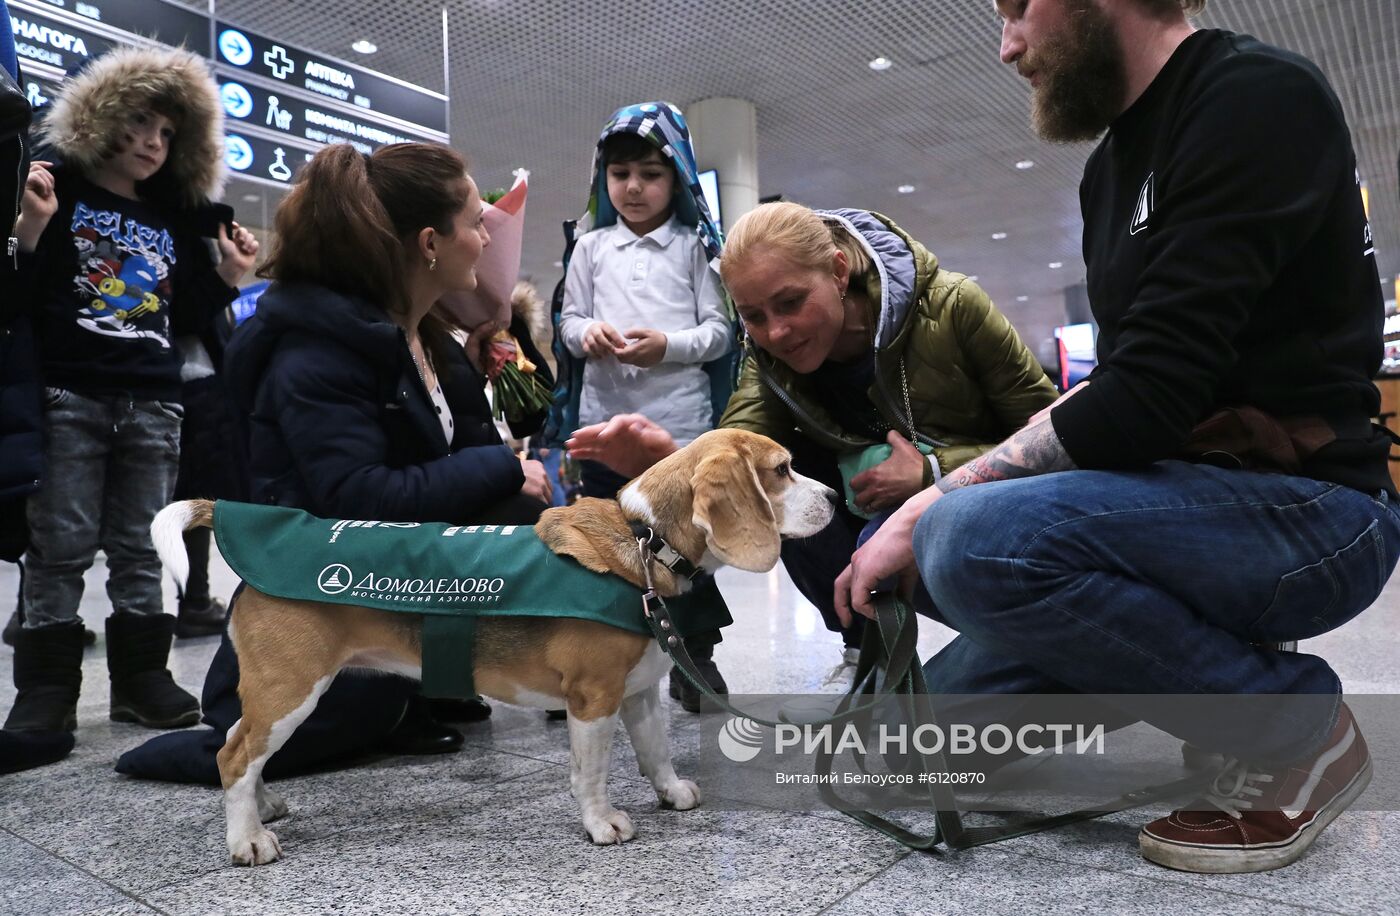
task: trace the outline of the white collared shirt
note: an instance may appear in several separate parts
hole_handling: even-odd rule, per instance
[[[723,355],[730,348],[729,324],[717,278],[693,228],[684,226],[674,217],[647,235],[639,237],[622,222],[585,234],[575,245],[566,280],[559,335],[573,356],[583,358],[583,337],[590,325],[603,320],[623,335],[631,328],[662,330],[668,341],[662,362],[648,369],[619,363],[614,357],[586,362],[580,402],[580,425],[601,422],[621,413],[641,412],[667,430],[682,445],[711,428],[710,384],[702,365]]]

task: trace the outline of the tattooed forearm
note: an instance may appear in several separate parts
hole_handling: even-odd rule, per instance
[[[943,478],[936,486],[944,492],[981,483],[1073,469],[1076,467],[1056,435],[1049,417],[1020,431],[991,451],[965,464]]]

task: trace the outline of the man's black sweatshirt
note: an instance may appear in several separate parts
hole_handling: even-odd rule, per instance
[[[1372,239],[1360,196],[1356,158],[1339,101],[1316,66],[1299,56],[1229,32],[1204,30],[1184,41],[1144,93],[1116,120],[1087,163],[1080,191],[1090,306],[1099,325],[1098,364],[1089,386],[1052,410],[1054,428],[1079,468],[1133,468],[1178,456],[1193,427],[1222,407],[1252,406],[1276,418],[1322,417],[1339,437],[1304,461],[1303,474],[1370,492],[1393,491],[1387,469],[1388,438],[1369,423],[1380,407],[1373,380],[1382,356],[1383,308]]]

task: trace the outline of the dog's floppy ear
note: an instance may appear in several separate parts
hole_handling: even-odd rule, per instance
[[[696,467],[691,480],[693,496],[693,523],[705,531],[708,549],[726,564],[746,571],[765,572],[774,567],[779,559],[780,537],[772,505],[760,486],[752,465],[742,453],[730,451],[705,457]]]

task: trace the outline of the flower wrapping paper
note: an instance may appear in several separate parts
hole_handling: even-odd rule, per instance
[[[515,180],[510,190],[495,203],[484,203],[483,222],[491,241],[483,250],[476,267],[477,285],[473,291],[451,293],[439,300],[439,304],[453,322],[464,328],[472,329],[487,321],[495,321],[501,328],[509,327],[511,320],[511,292],[517,280],[521,259],[523,229],[529,172],[524,168],[514,171]]]

